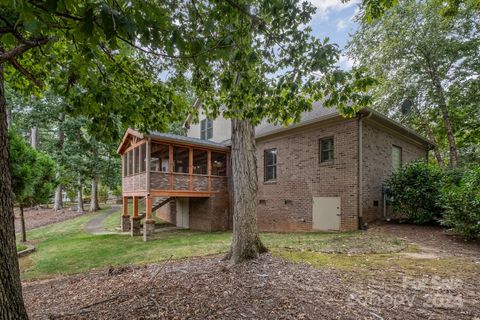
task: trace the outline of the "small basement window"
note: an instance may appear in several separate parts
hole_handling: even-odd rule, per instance
[[[277,177],[277,149],[275,148],[273,149],[268,149],[264,151],[264,171],[265,169],[264,177],[264,181],[275,181]]]
[[[332,137],[327,137],[329,138],[324,138],[319,140],[319,144],[320,160],[321,163],[331,161],[335,160],[334,159],[334,138]]]

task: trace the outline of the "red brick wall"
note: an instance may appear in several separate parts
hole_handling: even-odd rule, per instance
[[[216,231],[227,230],[229,226],[229,202],[228,193],[217,193],[208,198],[190,198],[189,203],[189,219],[190,229],[204,231]]]
[[[353,230],[358,228],[357,212],[358,202],[357,196],[358,156],[358,119],[351,119],[329,124],[319,124],[301,131],[288,133],[277,137],[261,139],[257,140],[258,192],[258,201],[263,200],[257,206],[257,219],[259,229],[267,231],[307,231],[312,230],[312,207],[313,197],[341,197],[341,230]],[[277,179],[275,183],[264,182],[264,149],[277,148]],[[319,139],[334,136],[334,163],[319,163]],[[291,201],[285,205],[285,200]]]
[[[370,119],[366,119],[363,125],[363,190],[362,209],[364,221],[367,222],[383,218],[383,209],[382,186],[385,180],[392,172],[392,145],[398,146],[402,148],[402,163],[405,164],[413,160],[426,157],[427,151],[426,147],[415,142],[387,128],[383,128]],[[374,201],[378,201],[378,206],[374,206]]]

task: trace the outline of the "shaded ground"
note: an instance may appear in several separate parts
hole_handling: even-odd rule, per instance
[[[474,256],[478,259],[480,259],[480,242],[466,242],[463,238],[449,234],[443,228],[435,226],[423,226],[404,224],[396,224],[390,223],[386,224],[376,225],[371,228],[370,233],[384,233],[395,236],[400,239],[417,246],[422,253],[436,257],[469,256]]]
[[[58,211],[53,211],[53,209],[35,209],[25,208],[24,211],[26,230],[31,230],[43,226],[67,220],[78,216],[83,215],[83,213],[79,213],[74,210],[70,210],[70,208],[66,208]],[[15,208],[15,229],[17,233],[21,231],[20,223],[19,212],[18,208]]]
[[[230,243],[231,233],[206,233],[187,231],[159,231],[154,240],[146,243],[139,237],[132,238],[118,235],[92,235],[84,232],[85,225],[96,215],[88,215],[32,231],[32,239],[38,242],[38,251],[25,259],[21,259],[23,277],[57,277],[52,279],[23,281],[25,301],[32,319],[466,319],[473,320],[480,317],[480,254],[478,244],[470,244],[446,235],[438,228],[403,225],[375,225],[367,232],[335,233],[277,233],[261,234],[262,239],[272,251],[257,260],[234,266],[220,260]],[[85,271],[90,271],[68,276],[58,274]]]
[[[480,314],[480,307],[478,282],[480,278],[478,273],[465,274],[452,281],[420,272],[417,278],[405,278],[400,271],[393,274],[380,269],[374,269],[367,273],[343,272],[330,268],[316,268],[303,264],[297,264],[266,254],[258,260],[232,266],[216,257],[173,261],[145,266],[124,267],[86,273],[68,277],[25,283],[24,290],[27,307],[32,319],[262,319],[465,319],[472,319]]]

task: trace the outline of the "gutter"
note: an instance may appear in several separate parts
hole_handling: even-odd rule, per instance
[[[369,111],[367,115],[362,114],[364,113],[359,113],[358,120],[358,198],[358,229],[364,229],[363,214],[363,119],[367,119],[372,116],[373,112]]]

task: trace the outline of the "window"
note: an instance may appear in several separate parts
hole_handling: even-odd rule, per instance
[[[275,181],[277,176],[277,149],[269,149],[264,151],[264,165],[265,169],[264,176],[264,181]]]
[[[211,152],[211,175],[221,176],[225,176],[227,175],[226,168],[226,154],[224,153]]]
[[[193,173],[196,174],[201,174],[205,175],[209,172],[207,172],[208,159],[208,155],[207,151],[194,149],[193,152]]]
[[[200,125],[201,123],[201,128],[200,136],[202,140],[208,140],[212,138],[213,136],[213,120],[207,119],[202,119]]]
[[[139,147],[136,147],[134,150],[134,173],[137,174],[139,173]]]
[[[151,143],[151,149],[150,170],[153,172],[170,172],[169,165],[169,146],[163,144]]]
[[[128,175],[132,175],[133,173],[133,150],[130,150],[128,153]]]
[[[402,148],[394,145],[392,147],[392,166],[394,170],[397,170],[401,168],[402,164]]]
[[[140,164],[140,172],[142,173],[146,171],[146,163],[147,159],[146,150],[146,143],[145,143],[140,146],[141,149],[140,150],[141,159]]]
[[[333,137],[330,137],[322,139],[319,140],[320,158],[320,163],[324,162],[333,161],[334,159],[334,139]]]

